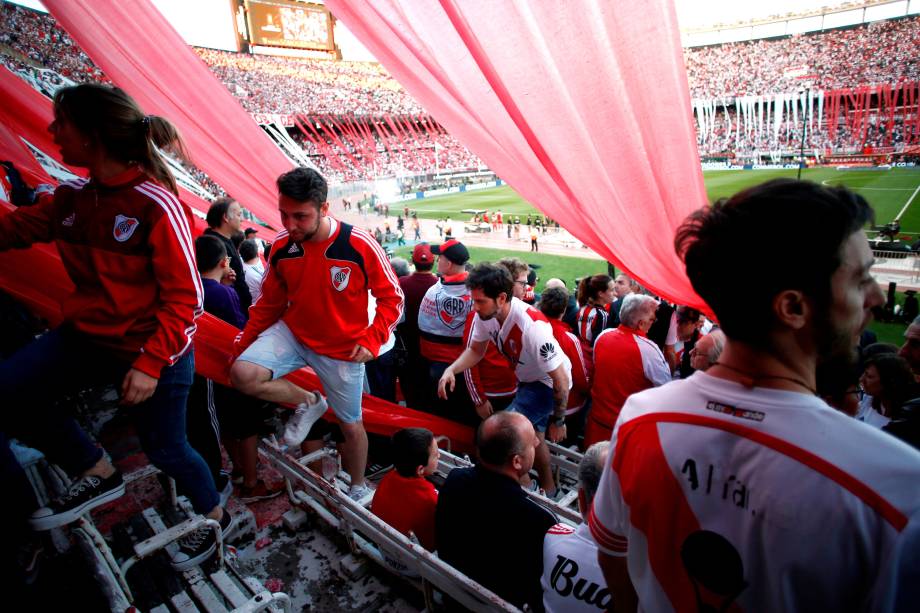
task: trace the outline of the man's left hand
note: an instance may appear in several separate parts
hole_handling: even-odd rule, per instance
[[[560,427],[553,424],[549,424],[546,434],[546,438],[552,442],[557,443],[564,439],[566,435],[566,425],[563,423]]]
[[[151,397],[154,393],[158,383],[158,379],[154,378],[139,370],[133,368],[129,370],[124,379],[121,388],[121,404],[126,405],[135,405],[143,402]]]
[[[364,363],[374,359],[375,356],[367,349],[359,344],[356,344],[349,358],[351,361],[359,363]]]

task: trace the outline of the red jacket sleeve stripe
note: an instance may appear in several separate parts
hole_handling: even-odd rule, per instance
[[[196,266],[193,243],[189,226],[178,199],[170,192],[148,181],[136,187],[137,191],[146,194],[163,208],[178,238],[189,267],[198,298],[198,305],[196,309],[196,316],[203,312],[203,286]]]
[[[169,364],[173,363],[188,350],[197,327],[194,321],[203,311],[203,290],[200,278],[195,264],[194,253],[191,247],[191,234],[186,217],[183,213],[178,200],[173,194],[153,184],[146,182],[134,188],[139,192],[148,196],[162,208],[172,228],[189,270],[190,279],[196,293],[196,302],[192,315],[192,320],[188,326],[183,329],[185,344],[168,357]]]
[[[392,333],[402,315],[404,304],[404,295],[400,285],[390,262],[379,243],[364,230],[353,228],[352,235],[366,244],[377,258],[378,262],[398,300],[396,306],[396,316],[386,326],[387,333],[382,340],[382,345]],[[381,287],[382,293],[378,296],[378,288],[371,286],[371,290],[378,304],[378,314],[375,318],[374,326],[376,326],[380,315],[381,298],[385,302],[390,289]]]

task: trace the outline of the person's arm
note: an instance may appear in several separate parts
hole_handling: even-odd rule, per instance
[[[660,386],[672,381],[672,371],[661,351],[655,343],[645,338],[637,337],[643,366],[643,371],[646,378],[655,386]]]
[[[174,364],[190,347],[196,328],[195,320],[203,311],[203,290],[201,280],[196,268],[194,251],[191,241],[191,232],[181,204],[178,199],[170,195],[165,205],[167,209],[150,231],[149,242],[153,272],[158,288],[158,296],[155,315],[159,325],[155,332],[148,338],[125,379],[122,389],[123,394],[122,401],[127,404],[141,402],[152,394],[163,368]]]
[[[638,611],[638,598],[629,576],[627,558],[611,556],[598,549],[598,562],[606,582],[609,593],[613,595],[612,604],[613,609],[616,613]]]
[[[480,369],[480,361],[476,364],[467,369],[463,373],[465,382],[476,411],[483,420],[493,412],[491,404],[486,394],[481,382]],[[464,347],[470,347],[472,342],[472,330],[477,318],[472,313],[467,318],[464,330]]]
[[[286,283],[273,264],[269,264],[263,279],[261,296],[252,306],[249,311],[249,319],[243,331],[238,337],[236,345],[237,354],[241,352],[254,342],[263,331],[279,320],[286,310],[288,305],[288,293]],[[277,249],[286,248],[286,240],[275,239],[268,261],[271,262],[271,254]]]
[[[359,345],[369,351],[374,358],[378,355],[380,347],[389,339],[402,315],[404,304],[404,295],[397,278],[382,247],[366,231],[354,229],[352,233],[352,243],[364,257],[368,286],[376,301],[376,313],[373,321]]]
[[[53,238],[55,198],[51,197],[43,197],[33,206],[20,207],[4,214],[0,214],[0,251],[15,248],[26,248],[35,243],[50,242]]]
[[[549,440],[553,442],[557,442],[565,438],[566,433],[565,416],[568,400],[569,391],[571,387],[571,377],[564,363],[548,373],[553,382],[553,392],[554,402],[553,413],[547,431],[546,435]]]
[[[455,375],[464,371],[480,361],[484,355],[486,350],[488,341],[472,341],[470,344],[453,363],[446,368],[438,383],[438,396],[443,399],[447,399],[448,391],[453,392],[455,388]]]

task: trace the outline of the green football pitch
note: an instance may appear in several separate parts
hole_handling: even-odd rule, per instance
[[[899,216],[903,233],[920,233],[920,169],[862,170],[839,170],[828,168],[804,170],[802,178],[828,185],[844,185],[856,191],[866,198],[875,209],[877,225],[885,224]],[[469,218],[469,214],[460,212],[466,209],[501,211],[506,220],[512,215],[520,215],[523,222],[527,215],[537,213],[534,208],[509,187],[505,187],[453,194],[409,202],[410,208],[417,210],[420,217],[431,218],[451,217],[456,220]],[[710,200],[729,196],[747,187],[778,177],[796,177],[796,169],[780,170],[714,171],[704,172],[704,179]]]

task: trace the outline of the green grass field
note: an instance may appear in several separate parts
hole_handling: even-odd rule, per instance
[[[858,192],[868,200],[875,210],[877,225],[885,224],[900,215],[902,234],[920,234],[920,169],[898,169],[871,171],[860,170],[844,171],[828,168],[817,168],[804,170],[802,178],[828,185],[843,185]],[[464,209],[502,210],[506,221],[510,216],[519,215],[524,220],[528,214],[536,214],[536,210],[513,190],[507,186],[498,188],[444,196],[412,202],[409,207],[417,210],[421,217],[430,218],[451,217],[455,220],[464,220],[469,216],[459,212]],[[471,247],[472,262],[493,261],[505,256],[517,256],[530,263],[540,264],[537,292],[542,291],[543,281],[553,277],[563,278],[571,289],[573,280],[587,275],[607,272],[605,263],[594,259],[537,254]],[[707,171],[703,175],[710,200],[727,197],[745,188],[778,177],[796,177],[796,170]],[[903,341],[904,325],[873,322],[871,327],[882,341],[900,345]],[[410,259],[411,247],[396,249],[396,254]],[[910,207],[901,212],[910,200]]]
[[[607,265],[604,261],[592,258],[584,258],[552,255],[509,250],[503,250],[469,246],[471,261],[475,263],[495,261],[504,257],[518,257],[530,264],[540,266],[537,270],[539,280],[537,284],[537,292],[542,292],[545,281],[554,277],[564,280],[571,291],[575,279],[590,275],[607,273]],[[411,260],[412,246],[407,246],[394,249],[395,255]]]
[[[911,205],[900,219],[903,233],[920,233],[920,169],[898,169],[871,171],[854,170],[850,171],[840,171],[829,168],[806,169],[803,173],[804,179],[831,185],[844,185],[859,192],[872,204],[876,212],[876,223],[883,224],[893,220],[913,196]],[[537,211],[508,186],[498,188],[436,197],[410,203],[410,207],[417,210],[421,217],[434,218],[449,216],[456,220],[465,219],[469,216],[459,212],[464,209],[502,210],[506,220],[509,215],[519,215],[523,218]],[[708,171],[703,174],[710,200],[729,196],[747,187],[778,177],[795,177],[795,170]]]
[[[519,251],[494,249],[471,246],[469,249],[473,263],[499,260],[503,257],[518,257],[531,264],[539,264],[538,275],[539,279],[536,290],[540,294],[546,280],[555,277],[563,279],[569,289],[573,291],[574,279],[590,275],[607,273],[606,263],[596,259],[539,254]],[[893,343],[900,346],[903,342],[903,334],[906,329],[906,324],[873,322],[869,327],[877,334],[879,342]],[[394,255],[411,260],[412,246],[407,246],[394,249]],[[899,293],[898,302],[903,302],[904,295]]]

